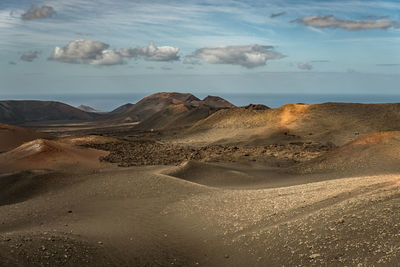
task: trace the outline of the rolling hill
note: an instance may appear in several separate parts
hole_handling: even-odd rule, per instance
[[[395,103],[383,104],[328,103],[311,105],[297,104],[290,104],[274,109],[259,110],[240,108],[221,110],[198,122],[185,132],[182,138],[200,142],[211,142],[232,143],[243,142],[257,144],[266,144],[296,142],[312,142],[331,143],[340,146],[362,135],[377,131],[383,131],[400,130],[400,104]]]
[[[84,149],[76,147],[75,146],[54,141],[42,139],[38,139],[25,143],[10,151],[0,154],[0,173],[28,170],[37,170],[42,169],[61,170],[65,169],[74,170],[82,170],[101,167],[102,165],[98,159],[102,156],[106,156],[108,152],[91,149]]]
[[[389,173],[398,173],[400,170],[400,131],[389,131],[387,132],[376,132],[364,135],[338,148],[308,162],[304,162],[292,168],[291,171],[298,173],[324,173],[329,172],[339,174],[345,174],[349,176],[353,175]]]
[[[35,139],[42,138],[51,138],[48,135],[20,127],[3,124],[0,123],[0,152],[4,152],[15,148],[26,142],[31,141]]]

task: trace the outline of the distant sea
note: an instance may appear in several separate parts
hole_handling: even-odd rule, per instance
[[[363,95],[341,94],[232,94],[214,93],[223,98],[238,106],[242,106],[250,104],[263,104],[272,108],[280,107],[285,104],[294,103],[317,104],[315,103],[334,102],[363,103],[389,103],[400,102],[400,95],[373,95],[369,94]],[[46,100],[59,101],[73,106],[86,105],[102,111],[110,111],[118,107],[127,103],[135,103],[149,94],[75,94],[53,95],[9,95],[0,95],[0,100]],[[203,98],[208,95],[194,93],[198,98]]]

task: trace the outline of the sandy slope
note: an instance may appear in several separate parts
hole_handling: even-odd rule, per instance
[[[12,149],[17,147],[25,142],[40,138],[49,138],[49,136],[45,134],[26,129],[24,128],[3,124],[0,123],[0,152],[4,152]]]
[[[400,191],[400,175],[391,175],[342,179],[288,187],[257,189],[230,189],[205,186],[160,174],[167,171],[168,167],[135,167],[119,170],[103,171],[93,174],[80,176],[61,174],[24,174],[8,178],[15,181],[31,176],[30,181],[44,183],[34,195],[15,200],[13,205],[1,198],[0,207],[0,265],[18,265],[33,266],[41,264],[79,266],[164,266],[168,265],[189,266],[222,266],[333,265],[357,265],[368,266],[378,263],[392,265],[400,260],[399,225],[394,222],[399,221]],[[15,195],[27,195],[25,190],[17,191]]]
[[[310,161],[302,163],[290,169],[291,171],[299,173],[323,173],[329,172],[341,175],[346,174],[347,176],[371,174],[396,173],[400,172],[400,131],[389,131],[387,132],[376,132],[364,135],[340,147]]]
[[[252,110],[241,108],[222,110],[213,114],[205,119],[198,122],[183,135],[182,141],[233,143],[241,142],[251,144],[260,144],[283,143],[296,141],[307,142],[311,141],[324,143],[331,142],[337,145],[342,145],[370,132],[396,130],[400,128],[400,104],[365,104],[343,103],[326,103],[322,104],[311,105],[289,104],[276,109],[260,110]]]
[[[108,155],[108,152],[98,150],[78,148],[72,145],[64,144],[59,142],[42,139],[38,139],[25,143],[14,149],[5,153],[0,154],[0,173],[4,173],[25,170],[45,169],[56,170],[74,169],[76,171],[88,169],[100,168],[106,163],[100,163],[99,157]]]

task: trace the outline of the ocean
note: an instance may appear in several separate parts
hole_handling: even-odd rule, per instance
[[[222,97],[234,104],[238,106],[242,106],[250,104],[263,104],[272,108],[280,107],[285,104],[294,103],[314,104],[328,102],[366,103],[387,103],[400,102],[400,95],[373,95],[369,94],[363,95],[341,94],[232,94],[216,93],[215,95]],[[127,103],[135,103],[149,94],[142,94],[132,93],[130,94],[124,93],[122,94],[72,94],[54,95],[50,94],[46,95],[0,95],[0,100],[46,100],[59,101],[73,106],[86,105],[102,111],[110,111],[118,107]],[[194,94],[200,98],[208,96],[203,94]]]

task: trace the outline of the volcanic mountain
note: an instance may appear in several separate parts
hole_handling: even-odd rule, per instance
[[[91,120],[98,117],[100,115],[93,113],[89,113],[78,109],[66,104],[58,102],[50,101],[0,101],[0,122],[7,123],[19,123],[37,121],[44,121],[67,120]]]
[[[121,107],[111,113],[116,115],[112,117],[124,121],[140,121],[140,124],[135,127],[136,130],[166,129],[179,128],[190,126],[199,120],[207,117],[211,114],[221,109],[226,109],[235,107],[234,105],[219,97],[212,96],[208,96],[202,100],[191,94],[187,94],[170,92],[171,93],[159,93],[151,95],[143,99],[136,104],[128,106]],[[125,110],[120,112],[115,112],[118,110]]]

